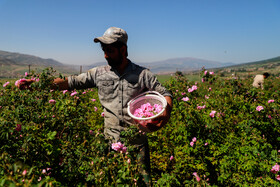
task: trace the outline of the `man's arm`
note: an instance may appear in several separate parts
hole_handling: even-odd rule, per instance
[[[59,78],[55,78],[51,86],[52,89],[63,90],[67,90],[69,89],[68,82],[68,78],[63,79]],[[18,84],[17,87],[22,90],[29,89],[30,89],[29,85],[36,81],[31,79],[27,79],[23,81]]]

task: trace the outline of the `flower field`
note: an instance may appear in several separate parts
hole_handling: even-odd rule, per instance
[[[202,70],[201,75],[201,81],[197,82],[188,81],[185,76],[174,76],[163,85],[170,90],[174,96],[172,113],[169,123],[157,132],[147,133],[149,139],[152,176],[153,186],[280,186],[280,109],[280,78],[272,76],[265,80],[265,90],[257,89],[251,86],[253,79],[242,79],[235,77],[221,78],[213,72]],[[47,69],[41,74],[27,74],[21,78],[32,78],[36,80],[28,90],[19,90],[12,82],[0,82],[0,89],[0,186],[116,186],[120,185],[135,186],[142,186],[134,149],[129,143],[131,138],[140,135],[141,131],[136,127],[132,127],[122,134],[123,140],[110,146],[103,136],[103,111],[98,99],[97,90],[93,89],[69,91],[55,91],[50,88],[50,82],[56,75],[54,70]]]

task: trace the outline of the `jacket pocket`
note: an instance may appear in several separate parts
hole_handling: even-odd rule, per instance
[[[138,93],[142,92],[141,91],[139,83],[128,83],[126,93],[127,91],[127,95],[130,97],[134,97],[138,95]]]
[[[109,98],[113,96],[114,94],[114,82],[113,80],[109,80],[107,81],[100,81],[98,84],[98,89],[99,95],[103,98]]]

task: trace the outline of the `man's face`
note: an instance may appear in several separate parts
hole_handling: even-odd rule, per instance
[[[114,68],[118,67],[122,62],[122,56],[120,50],[116,47],[112,45],[108,44],[110,45],[102,44],[102,46],[101,46],[104,53],[104,56],[110,66]]]

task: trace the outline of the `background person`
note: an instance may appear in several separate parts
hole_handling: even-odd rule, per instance
[[[268,78],[270,75],[270,74],[266,72],[264,73],[262,74],[264,75],[256,75],[254,79],[253,86],[254,87],[263,89],[264,87],[264,79]]]
[[[108,65],[96,67],[91,69],[87,72],[76,76],[70,76],[65,79],[56,78],[52,83],[60,90],[86,89],[96,87],[98,88],[98,94],[101,105],[104,107],[104,133],[106,138],[110,140],[110,143],[114,143],[120,141],[120,135],[121,131],[125,131],[130,125],[135,125],[133,119],[127,114],[127,103],[136,96],[148,90],[156,91],[163,95],[168,103],[165,111],[161,117],[158,124],[147,124],[147,128],[151,131],[155,131],[163,127],[169,120],[172,107],[172,96],[170,92],[160,84],[155,75],[151,73],[148,69],[135,64],[128,59],[127,44],[128,37],[126,31],[120,28],[114,27],[110,27],[105,32],[103,36],[94,38],[94,43],[100,43],[106,60]],[[151,185],[150,174],[150,167],[149,148],[147,138],[145,134],[141,134],[141,136],[132,140],[131,144],[138,148],[139,162],[142,166],[140,171],[147,186]],[[20,84],[18,88],[26,88],[33,80],[27,80]]]

